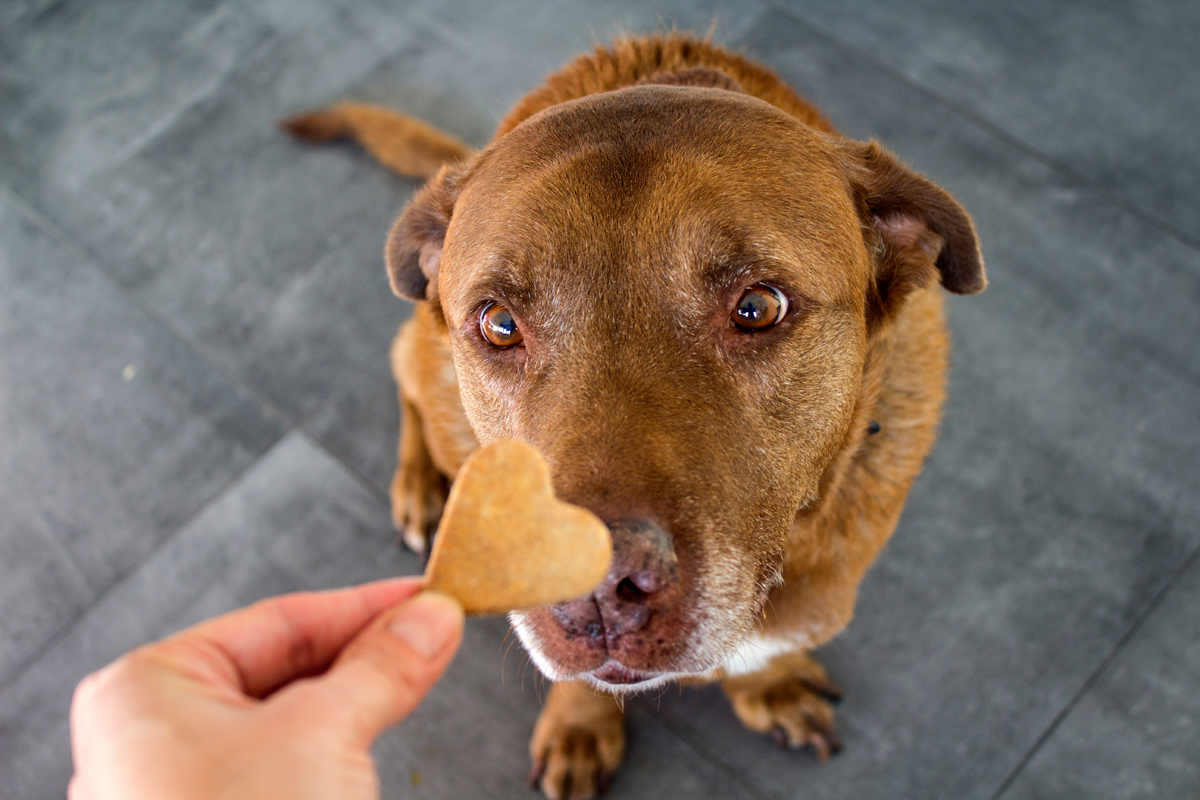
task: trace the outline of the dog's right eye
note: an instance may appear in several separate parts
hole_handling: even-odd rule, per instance
[[[479,326],[481,334],[488,343],[498,348],[507,349],[520,344],[523,340],[523,336],[512,314],[503,306],[495,302],[491,302],[484,306],[479,313]]]
[[[789,309],[788,297],[778,288],[766,283],[757,283],[745,290],[733,311],[732,320],[735,326],[744,331],[755,332],[766,330],[778,324],[786,315]]]

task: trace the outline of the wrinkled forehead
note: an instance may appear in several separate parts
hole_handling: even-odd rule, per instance
[[[833,302],[862,293],[866,278],[866,260],[859,226],[844,176],[829,144],[799,121],[747,95],[722,90],[650,86],[612,92],[561,105],[525,121],[483,154],[467,179],[452,216],[442,265],[444,281],[465,294],[476,284],[501,281],[515,294],[535,295],[547,285],[621,285],[626,292],[659,292],[667,285],[692,291],[736,280],[740,272],[767,267],[790,278],[812,299]]]

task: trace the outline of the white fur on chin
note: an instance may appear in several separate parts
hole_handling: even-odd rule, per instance
[[[616,695],[633,694],[652,690],[685,678],[712,677],[719,668],[727,677],[751,674],[762,670],[777,656],[809,648],[806,641],[794,638],[767,638],[755,633],[746,637],[724,659],[717,659],[717,665],[704,670],[661,673],[650,680],[633,684],[614,684],[603,681],[588,673],[568,673],[560,669],[545,655],[524,619],[515,614],[509,614],[509,620],[534,664],[551,681],[582,680],[597,690]]]

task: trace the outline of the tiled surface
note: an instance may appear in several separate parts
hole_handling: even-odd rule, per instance
[[[0,172],[16,191],[71,234],[127,287],[163,313],[218,362],[294,416],[312,412],[339,383],[359,371],[393,329],[403,310],[386,289],[379,239],[414,184],[383,173],[349,151],[335,148],[314,156],[309,148],[284,139],[273,125],[280,116],[336,94],[380,61],[384,47],[361,33],[372,29],[393,48],[430,33],[393,20],[390,27],[349,15],[336,26],[315,16],[311,28],[281,30],[253,4],[223,3],[187,15],[168,1],[161,12],[132,15],[118,4],[68,4],[48,20],[32,20],[9,31],[13,63],[6,72],[11,107],[0,143]],[[145,32],[129,20],[158,17],[160,24]],[[323,57],[337,64],[336,69],[320,70]]]
[[[0,564],[0,798],[61,797],[70,769],[64,715],[76,680],[134,644],[263,595],[417,570],[417,560],[394,549],[386,505],[398,423],[385,347],[408,308],[388,295],[379,256],[386,226],[415,185],[383,173],[351,147],[304,148],[273,131],[276,117],[344,94],[386,101],[482,144],[505,109],[551,68],[620,30],[707,28],[778,70],[854,137],[876,136],[957,195],[977,218],[993,284],[985,294],[951,304],[956,346],[951,401],[937,450],[913,493],[897,536],[863,586],[857,621],[821,655],[848,694],[838,713],[847,751],[826,766],[742,730],[717,690],[671,692],[631,703],[631,754],[613,787],[612,797],[1183,797],[1199,795],[1198,566],[1178,575],[1200,543],[1200,267],[1196,137],[1195,10],[1179,4],[754,3],[511,3],[156,2],[139,5],[70,0],[0,7]],[[382,738],[377,751],[386,797],[527,797],[525,738],[536,715],[541,682],[497,621],[473,626],[451,674],[414,717]]]
[[[1101,797],[1156,798],[1194,796],[1200,779],[1200,694],[1196,690],[1196,666],[1200,659],[1200,563],[1194,563],[1128,647],[1124,648],[1004,795],[1005,800],[1061,799],[1070,800]]]
[[[211,366],[116,286],[110,278],[39,228],[5,191],[0,195],[0,687],[56,634],[255,461],[285,430],[279,417]]]
[[[874,0],[819,0],[815,2],[779,3],[870,59],[880,61],[914,81],[973,111],[1007,134],[1107,188],[1124,201],[1200,243],[1200,191],[1193,169],[1180,168],[1200,162],[1200,140],[1193,134],[1200,122],[1200,62],[1196,58],[1196,33],[1200,28],[1200,5],[1162,0],[1132,3],[1110,0],[1081,3],[1048,3],[1032,0],[988,4],[935,0],[885,4]]]

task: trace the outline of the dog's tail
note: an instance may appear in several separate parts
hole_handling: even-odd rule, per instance
[[[380,106],[353,102],[343,102],[328,108],[309,112],[281,120],[279,124],[283,130],[299,139],[310,142],[327,142],[345,138],[354,139],[383,165],[407,177],[426,179],[434,175],[443,164],[463,159],[471,152],[469,147],[454,137],[436,129],[424,122]]]

